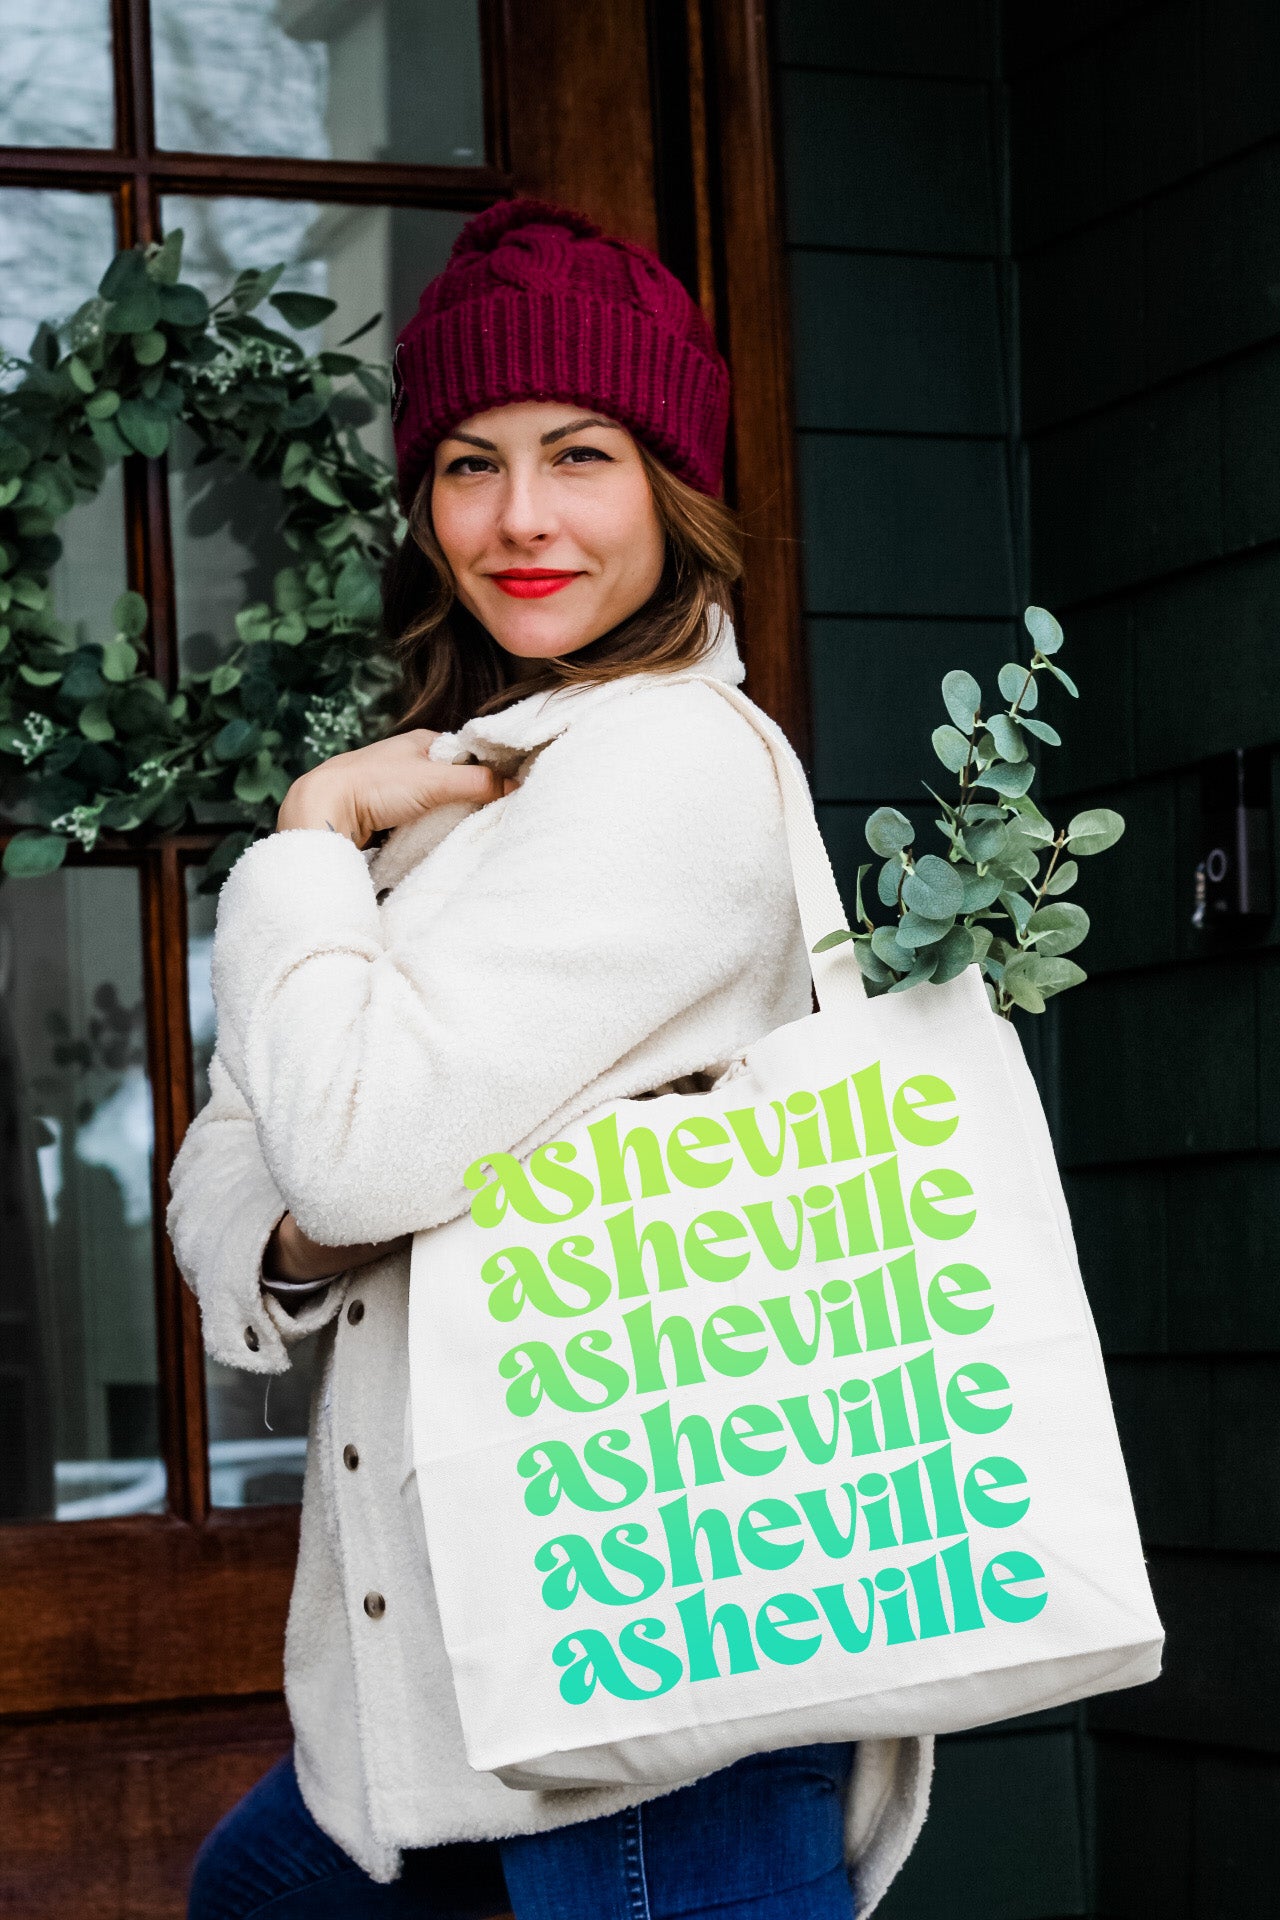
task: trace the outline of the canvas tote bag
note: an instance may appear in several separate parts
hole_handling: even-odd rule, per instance
[[[850,946],[810,955],[819,1009],[754,1043],[706,1093],[623,1100],[581,1117],[519,1162],[498,1151],[465,1170],[471,1212],[414,1238],[410,1306],[412,1446],[430,1559],[470,1764],[520,1788],[679,1780],[788,1745],[958,1730],[1155,1678],[1162,1646],[1104,1375],[1045,1118],[1014,1029],[992,1012],[976,966],[948,984],[867,1000]],[[781,731],[734,687],[706,678],[765,738],[778,775],[806,945],[846,923],[801,767]]]

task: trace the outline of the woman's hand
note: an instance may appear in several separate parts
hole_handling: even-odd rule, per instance
[[[275,1227],[264,1250],[262,1269],[266,1278],[297,1282],[327,1279],[409,1246],[412,1235],[406,1234],[384,1243],[365,1243],[334,1247],[313,1241],[301,1231],[291,1213],[285,1213]]]
[[[427,758],[437,732],[415,729],[333,757],[296,779],[290,787],[278,812],[277,829],[332,827],[362,848],[376,830],[404,825],[436,806],[454,802],[486,803],[509,791],[514,783],[482,765],[456,765]]]

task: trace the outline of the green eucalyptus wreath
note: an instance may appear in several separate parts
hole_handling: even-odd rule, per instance
[[[229,826],[210,860],[206,883],[213,886],[250,840],[273,827],[276,808],[297,773],[376,732],[397,672],[379,650],[379,571],[403,528],[391,470],[363,446],[357,432],[389,398],[386,371],[339,349],[308,355],[295,338],[264,323],[255,310],[269,303],[289,327],[307,330],[332,314],[336,303],[312,294],[274,291],[283,267],[242,272],[216,305],[180,278],[183,237],[177,230],[160,245],[119,252],[91,298],[63,326],[41,325],[26,360],[4,364],[19,380],[0,396],[0,772],[38,823],[12,836],[3,869],[13,876],[45,874],[60,865],[72,840],[90,851],[102,832],[173,831],[188,822]],[[180,422],[200,441],[197,464],[225,459],[281,489],[280,535],[293,557],[275,577],[273,600],[242,609],[228,656],[207,671],[187,673],[173,694],[149,671],[146,602],[134,591],[115,602],[112,634],[84,644],[54,614],[49,576],[62,550],[57,524],[80,500],[98,493],[108,466],[130,454],[165,455]],[[376,324],[377,315],[341,344],[344,348]]]

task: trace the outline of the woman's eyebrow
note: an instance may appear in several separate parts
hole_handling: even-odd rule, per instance
[[[621,430],[616,422],[596,416],[581,418],[541,436],[540,445],[549,445],[569,435],[588,427],[600,427]]]

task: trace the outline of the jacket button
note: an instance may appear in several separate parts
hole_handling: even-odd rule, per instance
[[[357,1448],[351,1444],[347,1444],[343,1451],[343,1462],[348,1470],[355,1471],[359,1464],[359,1454]]]
[[[365,1311],[364,1304],[361,1300],[357,1299],[351,1302],[347,1310],[347,1319],[350,1324],[355,1325],[361,1321]]]
[[[245,1328],[244,1337],[245,1343],[248,1349],[253,1352],[259,1351],[260,1345],[259,1336],[254,1326],[250,1325]]]
[[[383,1595],[375,1591],[370,1591],[364,1596],[363,1607],[366,1614],[372,1621],[380,1618],[385,1614],[386,1604]]]

